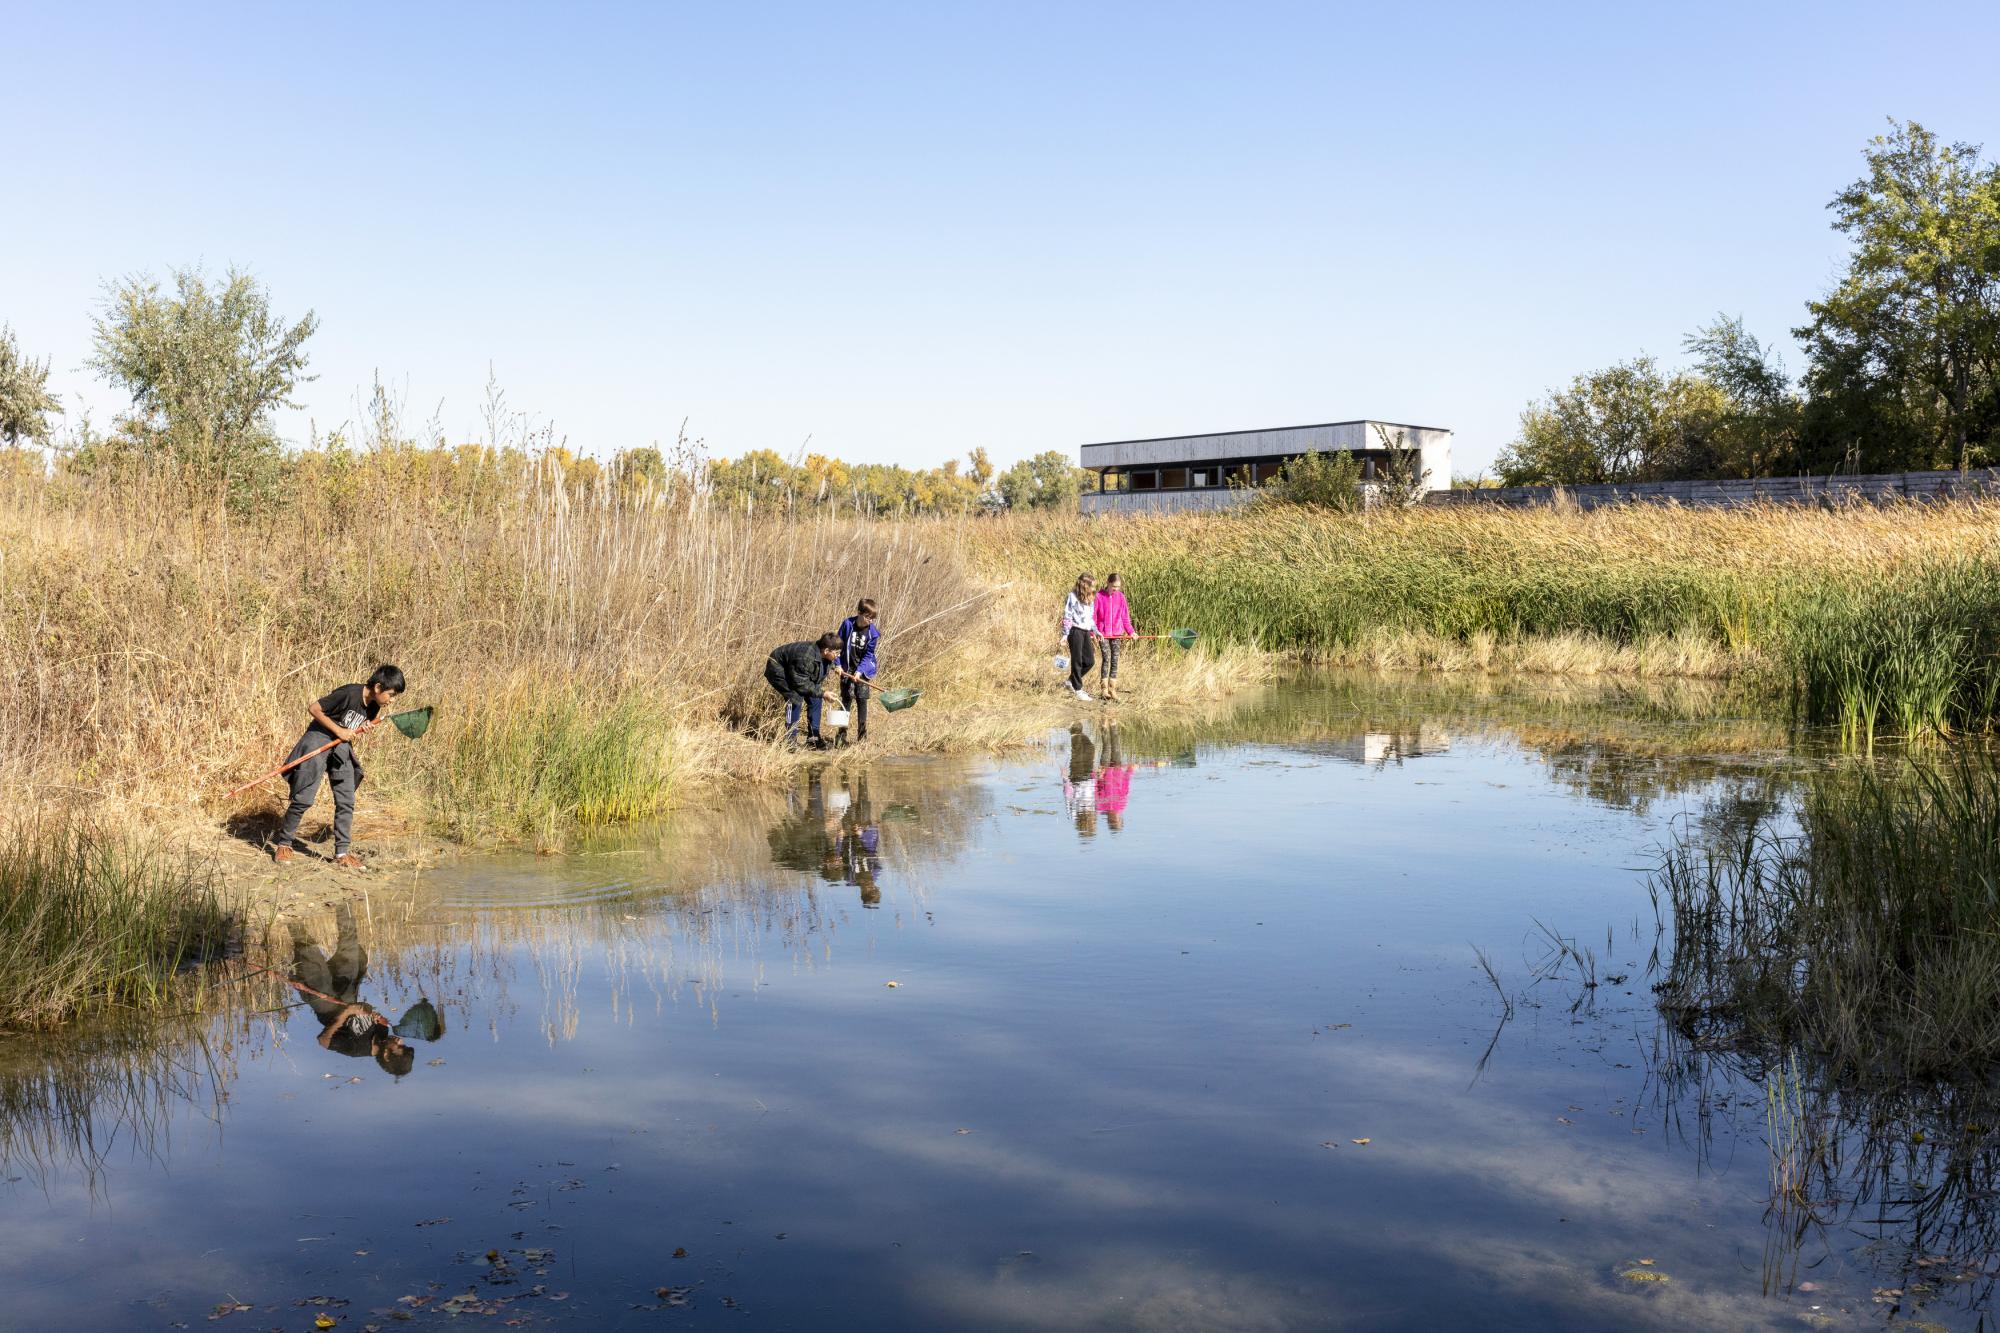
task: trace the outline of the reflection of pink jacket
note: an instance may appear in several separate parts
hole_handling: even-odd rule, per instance
[[[1109,815],[1125,812],[1128,801],[1133,768],[1126,766],[1103,768],[1096,776],[1096,809]]]
[[[1107,637],[1122,637],[1134,635],[1135,631],[1124,592],[1105,589],[1097,592],[1094,605],[1094,617],[1097,634]]]

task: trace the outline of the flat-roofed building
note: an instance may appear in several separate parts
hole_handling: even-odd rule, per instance
[[[1221,508],[1244,502],[1286,462],[1312,452],[1353,454],[1361,463],[1365,483],[1396,459],[1417,468],[1427,490],[1449,488],[1451,430],[1367,419],[1333,423],[1086,444],[1080,448],[1080,465],[1097,473],[1098,487],[1084,491],[1080,503],[1085,514]]]

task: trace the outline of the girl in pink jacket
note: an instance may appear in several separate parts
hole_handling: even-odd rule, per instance
[[[1105,643],[1101,664],[1102,697],[1108,701],[1117,701],[1117,678],[1122,640],[1137,637],[1119,573],[1113,572],[1108,575],[1102,588],[1097,592],[1094,604],[1094,617],[1096,632]]]

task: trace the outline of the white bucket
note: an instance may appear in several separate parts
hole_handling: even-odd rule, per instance
[[[1057,672],[1067,673],[1070,665],[1070,658],[1066,655],[1056,655],[1053,659],[1053,664]]]
[[[835,728],[846,728],[849,724],[850,718],[848,710],[842,709],[829,709],[824,712],[823,719],[824,725]]]

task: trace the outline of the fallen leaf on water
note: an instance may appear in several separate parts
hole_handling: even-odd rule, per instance
[[[955,1130],[955,1135],[967,1135],[973,1132],[971,1128],[959,1128]]]
[[[446,1060],[440,1056],[427,1061],[427,1066],[432,1067],[438,1067],[446,1064]]]
[[[1567,1117],[1563,1116],[1556,1117],[1558,1123],[1565,1125],[1573,1125],[1573,1121]]]
[[[1642,1258],[1637,1261],[1641,1266],[1652,1266],[1655,1261],[1650,1258]]]
[[[1331,1149],[1337,1149],[1338,1145],[1337,1141],[1328,1140],[1330,1141],[1322,1141],[1320,1145],[1324,1148]]]
[[[319,1330],[326,1330],[334,1328],[338,1322],[337,1318],[325,1314],[317,1315],[314,1321],[314,1327]]]
[[[214,1311],[207,1317],[211,1320],[216,1320],[234,1313],[252,1310],[252,1306],[246,1303],[230,1300],[219,1303],[214,1307]]]
[[[685,1247],[676,1247],[671,1257],[678,1258],[683,1258],[687,1256],[688,1252]]]
[[[694,1288],[685,1286],[663,1286],[655,1289],[654,1293],[666,1306],[673,1307],[686,1306]]]
[[[899,988],[900,982],[892,980],[884,983],[887,988]]]
[[[1364,1137],[1352,1139],[1351,1142],[1356,1145],[1365,1146],[1371,1143],[1371,1138]]]
[[[1806,1281],[1798,1284],[1798,1290],[1803,1291],[1814,1291],[1819,1290],[1819,1284],[1811,1281]]]
[[[1636,1282],[1665,1283],[1671,1281],[1669,1276],[1656,1270],[1641,1268],[1635,1268],[1620,1274],[1624,1279]]]

